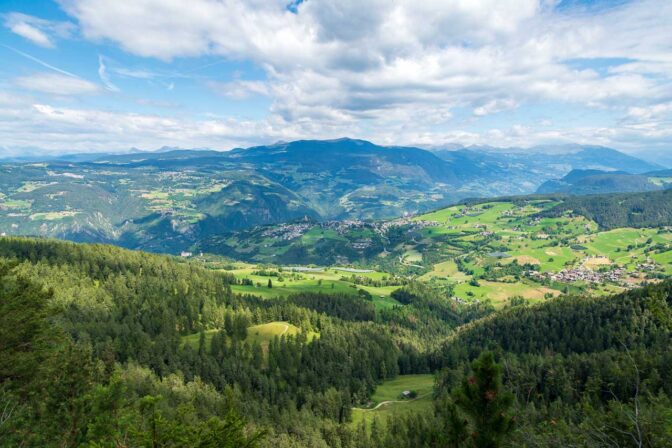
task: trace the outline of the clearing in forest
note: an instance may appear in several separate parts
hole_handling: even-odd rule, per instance
[[[406,413],[421,412],[432,408],[432,395],[434,384],[434,376],[429,374],[418,374],[416,375],[401,375],[391,380],[386,381],[379,385],[372,396],[370,405],[365,408],[353,408],[352,424],[357,425],[363,420],[370,424],[376,416],[384,424],[387,417],[395,413]],[[416,398],[408,399],[401,398],[404,391],[413,391],[417,394]]]

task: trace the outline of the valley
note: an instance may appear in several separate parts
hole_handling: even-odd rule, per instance
[[[0,448],[672,448],[672,0],[375,0],[3,0],[0,9]]]
[[[364,140],[339,139],[335,140],[305,140],[227,151],[167,149],[163,151],[89,157],[65,156],[61,159],[26,162],[9,161],[0,164],[0,233],[63,238],[76,241],[112,243],[128,248],[175,254],[197,245],[213,246],[227,244],[221,239],[223,234],[251,229],[257,226],[287,223],[306,220],[324,224],[324,230],[338,232],[344,221],[378,221],[419,214],[455,203],[466,198],[529,194],[540,188],[542,192],[573,192],[559,187],[547,186],[571,170],[584,170],[583,181],[596,177],[595,170],[610,170],[601,177],[619,177],[629,182],[591,190],[576,190],[578,194],[667,189],[666,174],[662,167],[608,148],[594,147],[573,147],[561,158],[533,148],[531,157],[509,150],[466,148],[450,151],[431,151],[415,147],[380,146]],[[353,242],[355,251],[377,245],[376,238],[363,226],[360,241]],[[291,237],[291,226],[283,235]]]
[[[414,217],[382,222],[349,221],[334,223],[300,223],[258,228],[234,234],[219,249],[205,245],[204,251],[222,253],[254,264],[231,265],[229,271],[243,284],[233,287],[239,292],[257,293],[266,297],[304,291],[318,291],[370,295],[378,306],[393,305],[393,291],[413,279],[418,279],[439,290],[449,292],[452,300],[462,303],[488,300],[500,307],[515,298],[538,302],[566,293],[612,294],[672,275],[672,227],[603,229],[594,221],[568,211],[557,217],[545,216],[563,203],[563,199],[521,198],[491,202],[484,201],[450,207]],[[364,272],[348,275],[330,263],[343,263]],[[289,263],[314,263],[314,268],[292,267]],[[267,288],[268,278],[273,279],[273,288]]]
[[[178,435],[184,447],[223,437],[238,446],[439,447],[459,429],[478,427],[468,410],[478,398],[463,399],[483,379],[485,399],[507,407],[503,414],[518,419],[504,446],[523,446],[531,439],[539,446],[593,446],[595,425],[632,415],[635,405],[647,410],[638,424],[657,447],[669,433],[669,353],[672,262],[672,192],[661,173],[655,188],[640,188],[642,175],[652,180],[647,163],[609,153],[616,169],[623,162],[640,168],[644,174],[571,173],[564,179],[596,185],[593,178],[635,178],[636,192],[570,195],[565,192],[465,199],[470,195],[487,196],[500,187],[488,177],[504,168],[500,156],[468,150],[436,154],[415,148],[382,148],[363,141],[342,140],[323,142],[296,142],[222,153],[185,151],[110,156],[77,162],[57,161],[0,164],[0,231],[0,341],[32,341],[27,345],[0,344],[0,375],[5,375],[6,392],[0,389],[0,404],[22,403],[3,436],[12,443],[27,440],[37,446],[65,437],[65,446],[105,446],[110,439],[123,438],[138,444],[163,437],[167,448]],[[533,185],[510,170],[513,193],[532,193],[543,177],[545,188],[560,185],[551,180],[565,165],[542,169],[544,157],[533,157],[525,169],[536,170]],[[606,150],[590,148],[562,159],[592,165]],[[76,428],[63,436],[60,427],[44,423],[43,411]],[[636,434],[637,426],[626,424],[608,437]],[[323,154],[304,163],[317,147]]]

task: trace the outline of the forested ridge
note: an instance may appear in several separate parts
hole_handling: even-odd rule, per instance
[[[574,196],[562,193],[536,194],[521,196],[503,196],[492,199],[466,199],[459,204],[475,205],[490,202],[511,202],[517,205],[523,205],[527,202],[535,200],[557,201],[558,204],[539,213],[539,217],[559,217],[569,213],[595,221],[601,228],[606,230],[627,227],[641,228],[646,227],[654,228],[668,225],[672,219],[672,189],[632,193],[597,194],[581,196]]]
[[[380,311],[362,296],[306,293],[270,300],[232,293],[233,276],[181,260],[111,247],[22,238],[0,238],[0,446],[176,447],[293,446],[380,447],[395,446],[668,446],[672,429],[670,406],[670,348],[672,283],[668,282],[606,298],[564,297],[533,306],[511,306],[495,313],[488,304],[462,305],[449,300],[445,293],[411,281],[396,294],[402,305]],[[377,384],[401,374],[437,373],[434,410],[369,424],[351,424],[353,407],[365,405]],[[270,322],[285,322],[301,330],[259,343],[249,329]],[[197,344],[186,343],[188,337],[197,338]]]
[[[563,213],[569,211],[577,215],[583,216],[598,223],[602,229],[612,229],[622,227],[658,227],[668,225],[672,219],[672,190],[667,190],[642,193],[632,193],[580,196],[566,196],[561,204],[543,213],[542,216],[559,216]]]

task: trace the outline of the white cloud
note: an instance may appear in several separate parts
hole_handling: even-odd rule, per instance
[[[632,107],[628,109],[628,118],[637,121],[657,119],[667,119],[672,121],[672,102],[665,103],[661,103],[649,106],[641,107]]]
[[[267,119],[241,126],[241,139],[255,143],[262,137],[287,139],[286,134],[302,137],[359,136],[391,143],[434,143],[464,139],[466,143],[519,144],[571,139],[596,143],[634,145],[636,141],[663,145],[670,116],[653,109],[672,98],[672,35],[669,31],[672,3],[665,0],[646,0],[588,11],[580,9],[555,10],[553,0],[399,0],[392,2],[381,0],[312,0],[298,4],[295,13],[287,9],[287,0],[134,0],[131,8],[128,2],[100,0],[58,0],[66,12],[77,20],[83,37],[94,41],[112,43],[132,54],[169,61],[182,57],[218,56],[226,60],[249,60],[266,70],[266,81],[235,80],[227,83],[211,83],[209,87],[228,97],[241,100],[257,95],[268,96],[272,102]],[[559,127],[564,117],[547,116],[554,121],[539,126],[539,116],[519,125],[479,131],[467,130],[467,124],[485,122],[481,117],[516,108],[554,103],[604,111],[614,122],[578,128]],[[109,75],[164,80],[168,89],[172,82],[149,71],[120,68],[101,60],[99,77],[108,88],[112,85]],[[205,121],[190,120],[186,134],[202,139],[210,129],[214,143],[223,143],[221,120],[205,125]],[[621,60],[625,63],[600,68],[599,61]],[[235,128],[227,128],[226,141],[235,141]],[[246,128],[260,132],[257,138],[245,133]],[[460,117],[460,110],[472,111],[468,118]]]
[[[104,85],[106,89],[112,92],[118,92],[121,90],[117,86],[112,83],[107,72],[104,57],[100,54],[98,58],[99,63],[98,70],[98,74],[101,81]]]
[[[473,110],[473,114],[476,116],[484,116],[515,108],[518,104],[512,99],[497,99],[486,102],[484,105],[478,107]]]
[[[310,97],[302,78],[333,78],[334,97],[341,98],[342,109],[363,107],[360,88],[369,87],[367,99],[374,109],[379,105],[396,106],[403,95],[411,102],[424,93],[442,103],[448,97],[480,107],[492,99],[492,93],[513,89],[517,102],[538,95],[568,101],[594,102],[616,97],[634,97],[649,90],[652,84],[639,73],[605,78],[590,70],[578,71],[567,68],[562,62],[569,58],[620,57],[648,57],[650,62],[668,58],[672,45],[666,17],[672,14],[670,2],[647,1],[601,12],[598,16],[570,15],[554,12],[537,0],[439,0],[422,2],[402,0],[392,3],[380,0],[360,1],[313,0],[299,4],[297,15],[287,11],[285,0],[225,1],[136,0],[132,9],[122,3],[102,0],[61,0],[64,9],[78,19],[85,37],[115,41],[131,53],[168,60],[177,57],[211,54],[250,59],[266,66],[271,77],[295,91],[294,100],[301,101],[303,95]]]
[[[37,101],[29,104],[12,102],[4,104],[0,100],[0,140],[9,148],[17,149],[32,147],[36,144],[35,129],[40,129],[40,146],[45,152],[125,150],[133,146],[152,149],[165,145],[189,147],[206,146],[218,149],[229,149],[235,146],[257,143],[270,140],[299,138],[290,130],[283,130],[266,122],[238,120],[227,118],[211,118],[196,120],[190,116],[167,117],[158,115],[116,112],[88,109],[55,106]]]
[[[216,92],[231,99],[240,100],[246,99],[252,96],[259,95],[264,96],[269,95],[269,87],[267,83],[263,81],[245,80],[236,80],[229,82],[209,82],[208,86]]]
[[[19,87],[33,91],[62,96],[91,94],[99,92],[99,87],[95,84],[79,78],[53,73],[37,73],[37,74],[21,77],[14,79],[14,83]]]
[[[67,22],[58,22],[50,21],[24,14],[13,12],[5,15],[5,25],[9,30],[41,47],[50,48],[56,47],[52,36],[67,37],[72,33],[73,25]]]
[[[38,29],[29,24],[24,22],[20,22],[10,26],[10,30],[15,33],[27,39],[40,46],[49,48],[53,48],[54,45],[50,38],[44,33]]]

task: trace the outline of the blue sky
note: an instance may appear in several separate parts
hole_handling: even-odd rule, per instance
[[[381,144],[526,146],[575,142],[605,145],[632,152],[654,149],[672,150],[672,35],[669,31],[672,1],[437,0],[417,1],[357,0],[328,1],[248,0],[117,0],[0,0],[0,154],[5,155],[126,150],[132,147],[155,149],[165,145],[221,149],[300,138],[335,138],[345,136],[369,139]]]

